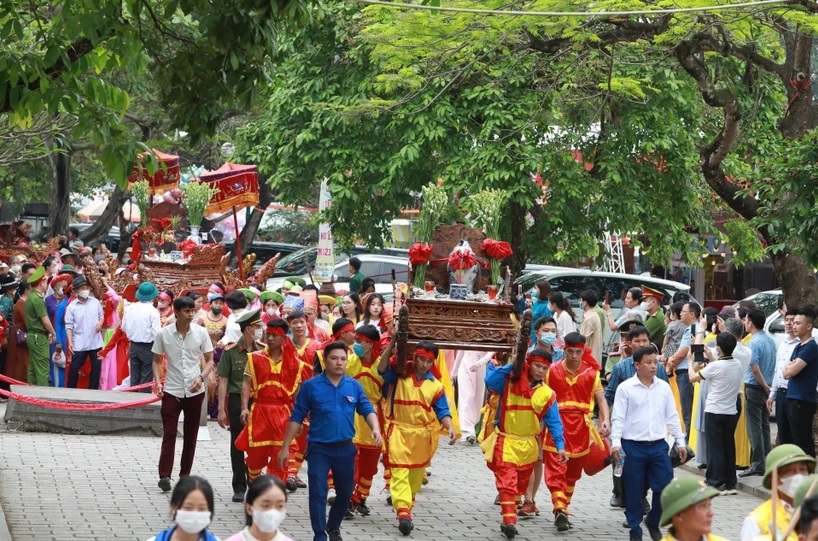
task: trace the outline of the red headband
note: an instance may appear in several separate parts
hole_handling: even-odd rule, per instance
[[[414,353],[415,356],[426,358],[433,361],[436,360],[436,355],[431,351],[427,349],[421,347],[417,347]]]
[[[531,363],[536,362],[550,366],[553,362],[542,356],[529,354],[526,357],[526,362]]]
[[[375,343],[379,341],[375,340],[374,340],[358,332],[355,333],[355,338],[370,343]]]
[[[218,290],[219,293],[223,295],[224,294],[224,290],[222,288],[215,284],[211,284],[210,288],[208,289],[214,289]]]
[[[172,301],[172,298],[164,292],[160,292],[158,296],[162,299],[168,301],[168,302]]]
[[[335,333],[333,335],[334,338],[338,338],[342,333],[352,331],[356,330],[354,324],[350,323],[344,326]],[[357,334],[356,332],[356,336],[358,336]]]
[[[275,335],[286,336],[286,332],[283,327],[277,326],[272,326],[268,325],[267,327],[266,334],[271,335]]]

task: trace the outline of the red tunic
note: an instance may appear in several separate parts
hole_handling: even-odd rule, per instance
[[[598,367],[583,359],[576,374],[571,374],[566,368],[564,360],[554,364],[549,368],[544,382],[555,392],[564,429],[565,449],[569,457],[581,457],[589,453],[591,415],[593,408],[595,393],[602,390],[599,374]],[[556,449],[550,435],[546,434],[544,450],[556,453]]]

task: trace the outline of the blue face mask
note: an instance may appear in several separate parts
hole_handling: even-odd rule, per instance
[[[356,342],[356,343],[353,344],[352,349],[354,354],[359,357],[361,357],[366,354],[365,353],[364,347],[360,344]]]
[[[556,333],[546,332],[545,332],[540,335],[540,340],[547,345],[551,345],[555,342],[557,338]]]

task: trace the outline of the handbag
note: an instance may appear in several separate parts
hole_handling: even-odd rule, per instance
[[[17,328],[15,329],[16,335],[16,341],[18,346],[27,346],[27,331]]]
[[[677,447],[674,444],[671,448],[669,453],[672,467],[675,468],[680,466],[692,460],[696,456],[694,451],[690,446],[686,446],[687,451],[687,455],[686,459],[683,463],[680,458]]]

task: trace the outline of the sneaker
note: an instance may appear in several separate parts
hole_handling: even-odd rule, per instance
[[[289,476],[286,481],[286,487],[289,492],[293,492],[297,490],[298,486],[297,484],[296,477],[294,476]]]
[[[302,480],[299,476],[295,476],[295,481],[298,488],[307,488],[307,486],[306,482]]]
[[[517,535],[518,531],[514,524],[501,524],[500,527],[501,532],[509,539],[513,539]]]
[[[736,488],[735,487],[731,488],[723,487],[720,491],[721,495],[737,495],[738,493]]]
[[[474,445],[476,442],[476,438],[473,436],[468,436],[465,440],[469,443],[467,444]]]
[[[362,516],[370,516],[371,512],[370,508],[366,505],[366,501],[364,500],[359,503],[354,505],[353,511],[357,512]]]
[[[244,501],[244,492],[234,492],[233,496],[232,497],[232,502],[239,503]]]
[[[526,517],[539,516],[539,510],[533,501],[526,501],[517,511],[518,516],[522,517]]]
[[[331,530],[327,532],[329,536],[329,541],[343,541],[341,535],[340,530]]]
[[[555,519],[554,523],[558,531],[562,532],[568,530],[573,526],[570,522],[566,513],[562,511],[555,512]]]
[[[386,497],[386,504],[391,507],[393,506],[392,498],[391,495]]]
[[[412,520],[408,518],[404,518],[400,520],[398,528],[401,533],[405,536],[410,534],[414,527]]]
[[[329,506],[333,504],[335,500],[335,490],[333,489],[329,489],[328,493],[327,504]]]
[[[158,483],[158,487],[164,492],[168,492],[171,491],[172,487],[171,485],[170,478],[166,477],[161,477]]]
[[[652,541],[662,541],[663,537],[661,530],[657,527],[653,527],[645,523]]]
[[[611,498],[609,503],[610,507],[619,508],[624,508],[624,501],[622,495],[618,494],[612,494]]]
[[[355,517],[354,512],[355,506],[356,505],[351,502],[350,501],[350,506],[346,509],[344,517],[344,520],[349,520],[354,518]]]

